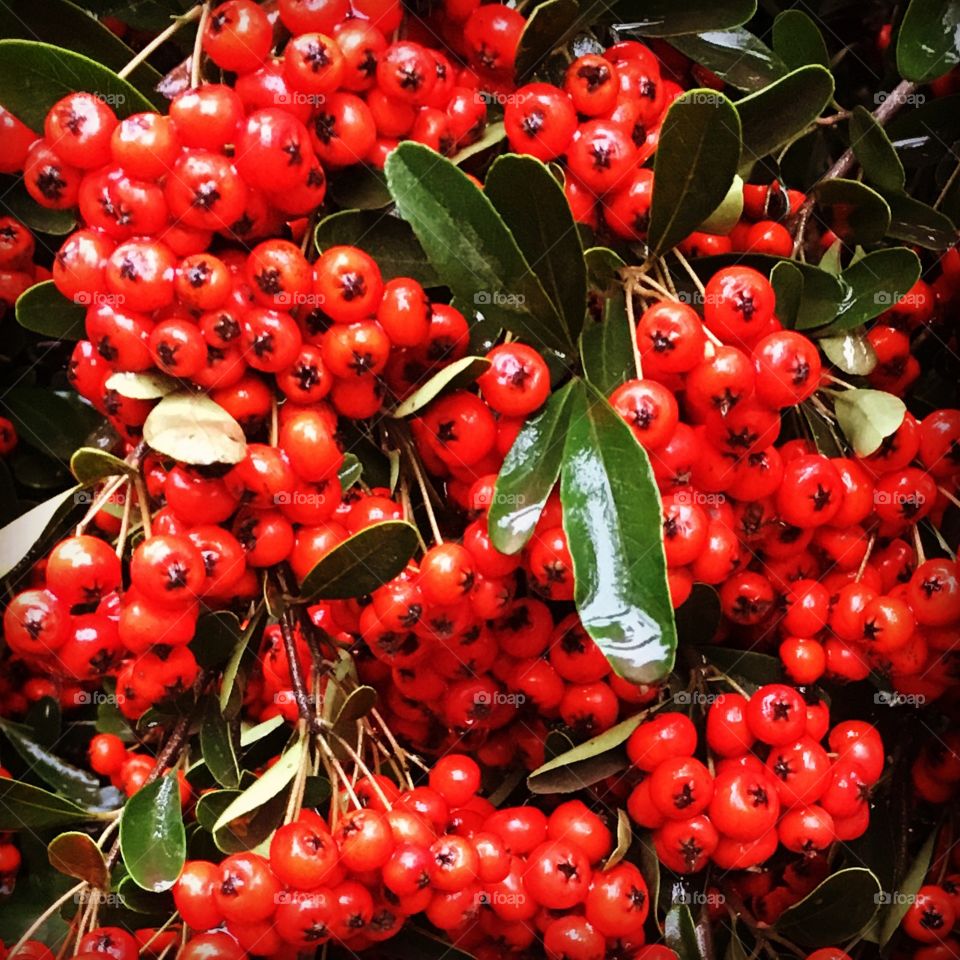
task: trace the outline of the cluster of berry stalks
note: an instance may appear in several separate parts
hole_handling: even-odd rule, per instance
[[[875,727],[862,721],[844,721],[829,729],[829,709],[821,701],[809,706],[795,688],[782,684],[768,684],[748,697],[738,693],[717,694],[707,713],[705,735],[709,766],[694,757],[698,743],[696,727],[684,713],[659,713],[639,726],[627,742],[627,755],[644,776],[628,798],[627,809],[634,822],[653,831],[653,840],[659,860],[677,873],[695,873],[711,861],[723,870],[744,870],[767,862],[780,846],[789,851],[811,857],[828,849],[835,840],[853,840],[867,831],[870,790],[884,770],[884,748]],[[820,743],[826,736],[830,755]]]

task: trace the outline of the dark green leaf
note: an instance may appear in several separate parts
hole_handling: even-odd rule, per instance
[[[855,389],[838,392],[833,401],[838,424],[857,455],[861,457],[869,456],[879,448],[884,438],[893,434],[902,424],[907,409],[902,400],[887,392],[869,389]]]
[[[377,951],[379,960],[474,960],[473,955],[450,944],[448,940],[440,938],[435,934],[406,922],[398,934],[392,938]]]
[[[375,259],[385,280],[401,277],[410,277],[425,286],[436,286],[439,282],[437,276],[409,225],[395,216],[381,210],[344,210],[328,216],[317,225],[315,236],[316,247],[320,252],[336,245],[352,245],[364,250]]]
[[[647,239],[654,254],[661,254],[675,245],[703,222],[724,199],[736,173],[740,155],[740,120],[733,105],[723,94],[707,89],[689,90],[672,103],[663,122],[654,168],[654,188]]]
[[[787,306],[783,325],[800,330],[813,329],[833,321],[845,296],[845,286],[841,280],[822,270],[793,262],[784,261],[773,268],[770,278],[778,297],[778,312],[780,291],[784,293]],[[799,301],[795,303],[796,291],[796,275],[800,276]]]
[[[775,53],[779,55],[789,69],[795,69],[802,66],[814,64],[826,67],[830,65],[829,53],[819,28],[813,19],[801,9],[783,10],[776,16],[773,26],[772,43]]]
[[[842,264],[841,259],[843,252],[843,245],[841,240],[835,240],[822,256],[818,265],[820,269],[829,273],[833,276],[839,276],[842,270]]]
[[[356,721],[367,715],[377,702],[377,692],[373,687],[362,685],[351,691],[340,708],[333,722],[333,728],[334,732],[348,741],[355,741],[357,735],[355,725]]]
[[[4,579],[14,572],[48,531],[53,529],[68,516],[76,505],[79,497],[86,497],[79,487],[74,487],[56,495],[23,514],[0,530],[0,579]]]
[[[859,181],[838,178],[820,182],[814,190],[823,219],[841,239],[848,243],[870,244],[878,242],[886,235],[891,225],[891,208],[880,194]]]
[[[803,298],[804,282],[803,275],[797,265],[790,261],[785,260],[775,265],[772,270],[769,279],[775,293],[777,316],[786,329],[795,329]]]
[[[154,450],[172,458],[192,465],[231,464],[239,463],[246,454],[246,441],[241,427],[226,410],[206,395],[189,392],[177,392],[164,397],[150,412],[143,427],[143,438]]]
[[[129,874],[140,888],[152,892],[160,892],[171,888],[181,872],[186,856],[186,837],[181,811],[179,783],[175,772],[169,772],[136,792],[127,802],[123,810],[120,825],[120,846],[124,864]]]
[[[134,56],[134,52],[109,29],[83,9],[66,0],[8,0],[0,6],[0,36],[32,41],[41,36],[46,43],[55,44],[91,59],[114,71],[120,71]],[[160,109],[166,107],[166,100],[161,94],[153,92],[163,77],[147,63],[142,63],[130,74],[129,81]]]
[[[602,5],[594,0],[584,3],[585,11],[581,13],[580,5],[574,0],[548,0],[534,9],[525,25],[518,44],[515,62],[515,77],[518,84],[526,83],[539,69],[552,51],[565,45],[593,19],[593,11],[602,9]]]
[[[301,583],[301,598],[306,599],[341,599],[361,596],[368,594],[400,573],[413,555],[418,546],[417,529],[406,521],[393,520],[377,523],[365,528],[337,545],[317,563]]]
[[[730,30],[710,31],[692,35],[672,37],[670,43],[688,57],[709,69],[727,83],[741,90],[757,91],[784,75],[788,71],[781,58],[742,26]]]
[[[17,831],[26,828],[39,828],[61,826],[89,820],[95,816],[65,798],[32,785],[8,778],[0,778],[0,830]]]
[[[476,141],[463,147],[452,156],[451,161],[458,166],[470,158],[490,149],[506,139],[505,127],[502,119],[488,124],[482,135]]]
[[[633,838],[633,833],[630,819],[625,809],[619,808],[617,814],[616,846],[603,865],[603,870],[607,870],[624,859],[629,851]]]
[[[849,134],[851,146],[856,157],[862,168],[865,179],[884,191],[896,192],[902,190],[905,182],[904,168],[889,138],[881,125],[865,107],[857,105],[854,109],[849,120]]]
[[[134,467],[117,457],[105,451],[91,447],[82,447],[74,452],[70,460],[70,468],[78,482],[85,485],[90,485],[109,477],[125,474],[133,475],[137,472]]]
[[[612,11],[618,22],[617,27],[618,33],[628,35],[635,34],[643,36],[673,36],[698,33],[735,27],[747,22],[756,11],[756,0],[686,0],[681,4],[665,0],[646,0],[642,5],[626,0],[617,0]]]
[[[250,618],[241,635],[224,669],[220,687],[219,702],[221,711],[226,711],[232,695],[236,682],[242,659],[251,647],[251,640],[259,634],[259,628],[265,614],[265,604],[261,603]]]
[[[402,215],[409,222],[442,281],[449,287],[458,301],[479,307],[485,318],[513,332],[534,345],[545,345],[564,350],[573,346],[550,300],[508,229],[487,197],[454,164],[422,145],[407,140],[391,152],[386,163],[387,183]]]
[[[141,916],[145,915],[160,918],[160,922],[170,916],[175,909],[172,896],[169,892],[159,893],[149,893],[138,886],[131,876],[125,876],[120,879],[115,888],[117,896],[122,904],[123,908]],[[128,922],[133,918],[123,917]]]
[[[911,288],[920,276],[921,267],[919,259],[913,251],[903,247],[877,250],[867,254],[841,273],[841,278],[847,289],[837,311],[835,320],[817,334],[824,335],[835,335],[858,327],[877,316],[898,302]]]
[[[84,305],[67,300],[57,289],[51,279],[36,285],[27,290],[16,302],[16,319],[21,326],[33,332],[55,339],[77,340],[85,337],[85,321],[86,309]]]
[[[484,357],[474,356],[466,356],[442,368],[397,407],[392,414],[395,418],[405,418],[422,409],[447,390],[465,387],[477,379],[490,365],[490,361]]]
[[[45,43],[13,39],[0,41],[0,99],[7,108],[32,129],[41,131],[49,108],[72,91],[88,91],[100,97],[122,118],[137,112],[154,110],[154,105],[127,81],[120,78],[111,70],[97,62],[73,51]]]
[[[777,151],[817,119],[830,101],[834,90],[834,80],[828,69],[817,64],[799,67],[768,86],[734,103],[742,124],[743,148],[741,170],[747,170],[758,160]]]
[[[0,729],[11,745],[27,764],[31,771],[66,799],[90,810],[101,810],[120,806],[121,800],[119,792],[113,787],[103,788],[96,776],[65,761],[37,742],[26,728],[7,720],[0,720]]]
[[[627,764],[627,758],[622,746],[641,722],[646,719],[647,713],[642,712],[621,722],[599,735],[554,758],[528,775],[527,782],[529,788],[534,794],[568,793],[583,789],[623,769]]]
[[[664,921],[664,939],[667,946],[674,950],[680,960],[706,960],[707,956],[700,941],[690,908],[686,903],[676,903],[668,912]]]
[[[960,137],[960,95],[931,98],[920,92],[907,96],[907,104],[916,108],[903,110],[889,121],[885,129],[905,167],[918,167],[939,162],[948,151],[948,145]],[[879,102],[887,94],[876,94],[874,99]]]
[[[810,403],[806,402],[801,407],[801,412],[817,451],[822,454],[829,457],[842,457],[847,456],[847,450],[832,422]]]
[[[1,402],[14,424],[21,439],[35,449],[56,459],[66,462],[101,420],[100,415],[90,407],[83,404],[73,395],[64,395],[39,387],[20,386],[6,391]]]
[[[898,72],[905,79],[920,83],[927,83],[947,73],[960,62],[960,5],[954,0],[911,0],[905,14],[897,36],[896,59]]]
[[[826,879],[808,896],[785,911],[775,924],[776,932],[793,942],[809,948],[824,947],[841,943],[855,936],[869,924],[878,908],[879,882],[873,873],[863,868],[855,867],[838,871]]]
[[[694,585],[689,597],[675,612],[675,617],[679,646],[690,644],[700,645],[713,639],[721,619],[721,610],[718,592],[707,584],[699,583]]]
[[[215,702],[211,700],[208,704],[200,730],[200,744],[202,757],[214,779],[223,787],[231,789],[238,788],[240,781],[240,769],[237,757],[237,733],[235,725],[226,719]]]
[[[829,360],[844,373],[857,376],[866,376],[876,367],[877,357],[873,347],[867,339],[862,328],[856,328],[835,336],[818,337],[817,344]]]
[[[10,459],[16,481],[31,490],[44,491],[60,490],[74,479],[62,463],[24,444],[14,452]]]
[[[543,412],[524,424],[505,458],[496,482],[493,501],[489,508],[488,527],[491,541],[499,552],[514,554],[520,551],[532,534],[546,501],[559,476],[571,406],[571,397],[575,387],[573,381],[551,395]]]
[[[607,247],[590,247],[584,251],[584,258],[587,270],[588,282],[591,287],[605,294],[609,293],[622,287],[619,271],[626,263],[619,254]]]
[[[61,873],[74,878],[84,880],[99,889],[105,889],[109,881],[109,874],[103,853],[88,834],[77,831],[71,831],[59,835],[50,842],[47,849],[50,865]]]
[[[587,380],[606,396],[610,395],[616,388],[635,375],[632,333],[626,311],[624,294],[622,289],[605,301],[602,322],[588,322],[581,333],[580,350],[583,368]]]
[[[224,611],[204,613],[199,619],[194,638],[189,645],[199,665],[207,669],[221,666],[227,661],[240,639],[241,633],[239,622],[234,614]]]
[[[48,749],[54,746],[62,734],[62,714],[59,701],[52,696],[44,696],[32,704],[25,715],[24,726],[31,731],[34,739],[40,744]]]
[[[24,187],[22,179],[13,182],[10,187],[6,187],[6,178],[3,179],[4,191],[0,203],[0,207],[6,208],[6,212],[36,232],[48,234],[52,236],[63,236],[73,231],[76,227],[76,217],[73,210],[53,210],[41,206],[32,198]]]
[[[724,647],[709,646],[701,648],[701,652],[709,663],[713,665],[729,676],[739,681],[744,681],[755,687],[770,683],[780,682],[783,677],[782,665],[778,657],[751,651],[740,650]]]
[[[879,939],[881,949],[893,937],[910,907],[911,902],[925,881],[934,852],[937,831],[935,829],[918,852],[906,875],[898,885],[896,901],[890,896],[885,900],[887,904],[881,913]]]
[[[583,324],[586,307],[586,270],[580,236],[561,185],[542,162],[532,157],[507,154],[496,159],[488,171],[484,181],[484,192],[501,216],[561,317],[572,339],[576,339]]]
[[[887,232],[888,236],[905,243],[914,244],[935,251],[945,250],[957,241],[958,233],[957,228],[949,218],[939,211],[922,202],[904,194],[888,194],[886,198],[891,214],[891,222]]]
[[[571,410],[561,472],[561,495],[564,527],[573,562],[577,611],[585,628],[618,674],[635,683],[652,683],[664,679],[672,668],[676,647],[676,627],[666,579],[666,565],[661,530],[660,500],[647,455],[625,422],[592,386],[577,380],[571,396]]]
[[[337,473],[343,490],[347,490],[359,481],[363,473],[363,465],[359,458],[353,453],[348,452],[344,454],[342,465]]]
[[[330,179],[329,194],[339,208],[345,210],[378,210],[390,205],[391,197],[383,173],[365,164],[355,164],[338,173]]]
[[[31,939],[37,939],[56,950],[67,935],[68,927],[59,911],[55,911],[38,929],[33,924],[51,905],[75,885],[74,881],[50,868],[47,856],[46,841],[30,830],[23,830],[18,835],[16,843],[23,859],[12,893],[4,896],[0,910],[0,940],[12,946],[30,930]],[[89,895],[78,893],[71,902],[71,906],[85,904]]]

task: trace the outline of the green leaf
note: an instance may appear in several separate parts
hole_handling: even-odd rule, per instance
[[[368,526],[337,545],[316,564],[303,580],[300,593],[303,600],[340,599],[364,596],[398,575],[404,568],[417,549],[418,541],[416,528],[406,521],[390,520]]]
[[[747,170],[758,160],[778,150],[793,139],[817,119],[830,101],[834,91],[834,80],[829,70],[822,66],[813,64],[799,67],[761,90],[739,100],[735,103],[742,125],[743,152],[740,166],[742,171]]]
[[[617,813],[616,846],[603,865],[603,870],[608,870],[624,859],[629,851],[633,838],[632,828],[630,818],[624,809],[618,808]]]
[[[517,48],[515,62],[515,78],[518,85],[528,82],[543,64],[551,52],[567,44],[586,25],[590,23],[590,19],[585,19],[576,0],[548,0],[536,7],[526,21]],[[585,4],[588,13],[601,8],[599,3],[589,2]]]
[[[9,39],[0,41],[0,101],[28,126],[35,130],[42,130],[47,112],[58,101],[71,92],[86,91],[101,97],[122,118],[137,112],[154,110],[155,106],[131,84],[94,60],[64,48],[34,41]]]
[[[219,697],[219,704],[222,711],[226,711],[230,701],[236,682],[242,659],[251,645],[251,640],[258,635],[258,631],[265,614],[265,604],[261,603],[250,618],[231,655],[224,668]]]
[[[200,667],[209,669],[222,666],[230,657],[241,637],[241,633],[238,618],[232,613],[225,611],[203,613],[198,621],[194,637],[190,642],[190,646]]]
[[[641,6],[630,0],[617,0],[613,7],[613,15],[618,21],[617,28],[618,34],[665,37],[719,30],[738,26],[749,21],[756,11],[756,0],[684,0],[683,4],[665,0],[646,0]]]
[[[363,473],[363,464],[355,454],[348,452],[344,455],[338,474],[342,489],[345,491],[358,482]]]
[[[771,271],[769,279],[774,290],[777,316],[786,329],[795,329],[803,299],[804,281],[803,275],[796,264],[787,259],[776,264]]]
[[[824,220],[842,240],[848,243],[872,244],[881,241],[891,227],[891,208],[880,194],[859,181],[837,178],[821,182],[813,189]]]
[[[934,852],[937,830],[933,830],[928,838],[917,854],[906,875],[898,884],[896,899],[888,898],[888,904],[882,912],[879,937],[879,944],[881,948],[889,942],[896,932],[909,909],[913,899],[925,881]]]
[[[218,705],[212,699],[207,705],[200,731],[200,746],[203,759],[211,774],[220,786],[233,789],[238,788],[240,781],[240,769],[237,757],[237,741],[235,725],[225,719]]]
[[[603,733],[561,754],[530,773],[527,778],[527,786],[534,794],[571,793],[589,786],[626,768],[627,758],[622,746],[634,731],[647,717],[649,711],[643,711],[609,728]]]
[[[30,771],[65,798],[89,810],[100,810],[118,807],[121,802],[120,793],[114,788],[101,786],[98,777],[63,760],[35,740],[28,729],[7,720],[0,720],[0,729],[8,741],[29,767]]]
[[[168,773],[138,790],[126,803],[120,820],[120,846],[124,864],[128,873],[142,889],[155,893],[170,889],[180,875],[186,856],[186,836],[181,811],[179,783],[176,772]]]
[[[715,646],[701,647],[701,652],[707,661],[731,677],[743,683],[758,687],[765,684],[779,682],[784,678],[780,659],[766,654]]]
[[[958,230],[951,220],[941,212],[922,202],[904,194],[888,194],[886,198],[891,214],[891,221],[886,234],[890,237],[905,243],[914,244],[935,251],[945,250],[957,241]]]
[[[445,366],[435,374],[398,406],[391,414],[398,419],[410,416],[425,407],[446,390],[464,387],[476,380],[490,365],[490,361],[485,357],[467,356]]]
[[[239,463],[246,455],[246,443],[242,428],[226,410],[206,395],[188,392],[177,392],[165,396],[150,412],[143,427],[144,440],[157,452],[192,465],[231,464]]]
[[[55,951],[67,935],[68,925],[57,910],[38,928],[34,928],[34,922],[74,885],[72,880],[49,867],[46,842],[33,831],[25,830],[18,835],[16,842],[23,860],[12,893],[5,894],[0,912],[0,941],[13,945],[30,930],[31,939],[37,939],[51,947]],[[80,905],[86,900],[79,895],[69,903]]]
[[[725,960],[748,960],[748,954],[738,933],[737,928],[736,920],[732,918],[730,924],[730,938],[725,955]]]
[[[74,395],[56,393],[44,388],[29,386],[18,386],[5,392],[2,398],[2,404],[16,427],[21,440],[40,452],[67,463],[73,453],[102,420],[98,413],[78,400]]]
[[[175,379],[157,371],[149,372],[119,372],[109,375],[104,384],[105,389],[114,391],[121,396],[126,398],[144,400],[150,400],[163,398],[178,388],[179,384]]]
[[[70,469],[79,483],[86,485],[91,485],[106,478],[126,474],[132,476],[137,472],[135,468],[121,459],[105,451],[92,447],[81,447],[75,451],[70,460]]]
[[[821,258],[818,265],[819,269],[823,270],[834,276],[839,276],[842,271],[842,265],[841,258],[843,251],[843,246],[842,241],[836,240],[830,246]]]
[[[741,90],[757,91],[778,79],[788,71],[781,58],[742,26],[728,30],[709,31],[689,35],[672,37],[669,42],[682,53],[710,70],[727,83]]]
[[[77,224],[73,210],[53,210],[41,206],[32,198],[24,187],[22,179],[10,181],[3,177],[3,193],[0,203],[10,215],[36,232],[48,234],[52,236],[64,236],[74,230]],[[30,289],[36,290],[36,285]]]
[[[632,333],[626,311],[624,292],[620,291],[605,301],[602,322],[588,322],[581,333],[580,344],[580,353],[585,376],[604,396],[609,396],[616,388],[635,375]]]
[[[877,365],[877,356],[872,346],[866,337],[862,328],[857,328],[835,336],[818,338],[817,344],[830,361],[844,373],[857,376],[867,376]]]
[[[906,98],[906,103],[915,109],[903,110],[890,120],[885,129],[905,167],[912,168],[938,163],[947,153],[946,145],[960,138],[960,95],[940,97],[928,97],[922,93],[913,93]],[[890,94],[878,93],[874,99],[876,103]]]
[[[818,65],[829,68],[830,62],[829,53],[819,28],[813,19],[801,9],[783,10],[776,17],[773,24],[772,41],[773,48],[790,70],[809,65]]]
[[[458,166],[467,160],[493,147],[506,139],[505,127],[502,119],[488,124],[483,133],[478,139],[457,151],[450,159],[454,164]]]
[[[341,210],[380,210],[391,203],[391,197],[383,173],[365,164],[355,164],[331,177],[329,184],[329,195]]]
[[[635,683],[652,683],[665,678],[672,668],[676,647],[676,627],[667,583],[659,496],[647,455],[623,420],[593,387],[578,381],[572,393],[572,404],[561,472],[563,523],[573,562],[576,606],[583,625],[618,674]]]
[[[583,325],[586,308],[587,281],[583,250],[578,229],[561,185],[544,164],[533,157],[507,154],[495,159],[484,180],[484,192],[501,216],[561,317],[572,338],[576,339]]]
[[[496,549],[503,553],[514,554],[520,551],[531,536],[545,504],[559,476],[571,407],[571,397],[576,385],[572,382],[551,394],[543,411],[524,424],[507,454],[497,478],[493,500],[488,513],[488,534]]]
[[[812,893],[782,913],[774,926],[777,933],[792,942],[810,948],[824,947],[841,943],[854,937],[869,924],[877,910],[880,885],[875,875],[867,869],[855,867],[837,871],[821,883]]]
[[[89,820],[97,816],[83,809],[65,798],[32,785],[8,778],[0,778],[0,830],[17,831],[27,828],[40,828],[62,826]]]
[[[57,289],[53,281],[48,280],[31,287],[18,298],[15,309],[17,322],[27,330],[55,339],[78,340],[85,336],[85,322],[86,308],[82,305],[66,299]]]
[[[654,254],[661,254],[675,245],[703,222],[725,198],[736,173],[740,154],[740,122],[735,107],[723,94],[707,89],[694,89],[686,92],[671,105],[663,122],[654,166],[654,188],[651,206],[648,242]]]
[[[896,58],[898,72],[905,79],[920,83],[927,83],[947,73],[960,62],[960,5],[954,0],[910,0],[897,35]]]
[[[513,332],[533,345],[546,345],[562,350],[571,348],[570,338],[539,280],[489,199],[455,165],[423,145],[407,140],[392,151],[386,162],[387,181],[401,214],[409,222],[439,276],[460,303],[477,305],[487,320]]]
[[[83,55],[112,70],[119,71],[134,57],[134,51],[87,11],[67,0],[9,0],[0,7],[0,36],[32,41],[40,36],[47,42]],[[166,99],[154,90],[163,77],[147,63],[141,63],[130,75],[130,83],[141,91],[159,109],[166,107]]]
[[[671,907],[664,920],[664,938],[666,945],[675,952],[680,960],[706,960],[706,955],[700,942],[690,908],[686,903],[677,903]]]
[[[770,274],[770,279],[776,293],[778,316],[786,327],[802,330],[812,329],[831,322],[836,316],[844,295],[844,287],[839,279],[822,270],[791,261],[781,261],[775,265]]]
[[[919,259],[913,251],[903,247],[876,250],[867,254],[840,274],[841,279],[847,288],[833,322],[820,333],[827,335],[835,335],[858,327],[877,316],[898,302],[911,288],[920,276],[921,266]]]
[[[326,217],[316,227],[315,242],[319,252],[338,245],[356,246],[371,255],[376,261],[385,280],[401,277],[410,277],[426,287],[438,285],[439,281],[424,252],[409,225],[395,216],[379,210],[343,210]]]
[[[249,787],[233,800],[220,815],[214,825],[215,833],[234,821],[238,820],[257,810],[281,792],[292,781],[304,759],[305,743],[304,739],[298,739],[292,746],[288,748],[272,766]]]
[[[699,227],[703,232],[725,235],[735,226],[740,219],[743,209],[743,179],[737,174],[733,180],[726,195],[719,205]]]
[[[79,487],[74,487],[56,495],[23,514],[0,530],[0,579],[6,579],[31,553],[35,545],[44,538],[45,534],[66,518],[76,505],[80,496],[85,496]]]
[[[882,126],[865,107],[858,105],[853,109],[849,122],[849,134],[851,147],[862,169],[865,179],[877,186],[880,190],[894,192],[902,190],[905,182],[905,172],[897,153]]]
[[[834,398],[835,413],[840,427],[858,456],[865,457],[875,452],[880,446],[884,438],[893,434],[902,424],[906,411],[906,406],[898,397],[882,391],[867,389],[839,391]]]
[[[76,879],[85,880],[97,889],[105,889],[109,882],[109,874],[103,853],[89,835],[78,831],[71,831],[60,834],[49,843],[47,849],[50,865],[59,872]]]
[[[713,639],[721,620],[721,608],[718,593],[713,587],[702,583],[695,583],[689,596],[675,612],[678,641],[678,647],[687,644],[700,644]]]
[[[626,265],[622,257],[610,248],[595,246],[584,250],[584,258],[586,266],[589,286],[605,294],[622,289],[622,284],[619,274],[619,270]]]
[[[367,715],[377,702],[377,692],[373,687],[362,685],[350,691],[333,720],[333,731],[348,741],[356,740],[357,733],[355,727],[356,721]]]

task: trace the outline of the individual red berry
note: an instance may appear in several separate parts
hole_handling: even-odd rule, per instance
[[[202,40],[204,50],[216,64],[225,70],[242,73],[257,69],[266,58],[272,45],[272,28],[266,14],[259,5],[249,0],[228,0],[212,10]]]

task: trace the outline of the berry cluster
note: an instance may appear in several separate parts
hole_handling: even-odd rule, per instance
[[[653,831],[653,841],[660,861],[679,874],[697,872],[710,862],[725,870],[743,870],[767,862],[780,847],[808,857],[826,851],[835,840],[851,840],[864,834],[869,822],[869,793],[885,766],[883,744],[875,728],[862,721],[846,721],[828,730],[830,712],[822,702],[809,706],[793,686],[769,683],[748,697],[738,693],[719,693],[707,712],[705,737],[710,766],[694,757],[699,742],[696,728],[686,714],[663,712],[639,725],[626,744],[629,759],[645,775],[628,798],[627,809],[634,821]],[[820,743],[826,736],[830,755]]]
[[[51,272],[33,262],[36,245],[35,239],[29,228],[11,216],[0,216],[0,315],[17,300],[20,295],[36,283],[49,279]],[[3,418],[0,422],[0,456],[7,455],[16,445],[16,434],[10,421]],[[3,135],[5,118],[15,119],[0,107],[0,140]],[[0,173],[3,169],[3,157],[0,155]]]

